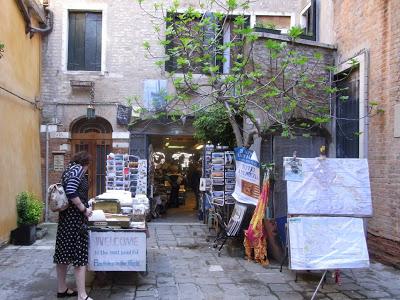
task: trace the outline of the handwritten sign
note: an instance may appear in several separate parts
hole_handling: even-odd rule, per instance
[[[235,190],[232,195],[237,202],[252,204],[257,205],[258,200],[260,193],[260,165],[255,152],[243,147],[239,147],[235,149],[236,171],[236,179]]]
[[[101,232],[89,231],[89,269],[92,271],[146,271],[146,236],[145,232],[127,232],[111,231]]]
[[[127,125],[129,124],[132,112],[132,107],[130,107],[122,105],[118,105],[117,108],[117,124],[120,125]]]

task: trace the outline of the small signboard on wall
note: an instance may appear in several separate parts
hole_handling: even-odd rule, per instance
[[[132,107],[129,106],[119,105],[117,107],[117,124],[120,125],[128,125],[130,121],[132,113]]]
[[[53,165],[54,171],[63,171],[64,169],[64,155],[62,154],[55,154],[53,158]]]

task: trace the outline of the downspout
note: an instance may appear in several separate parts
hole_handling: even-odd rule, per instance
[[[31,26],[29,22],[28,27],[28,28],[31,33],[40,33],[43,35],[47,35],[52,31],[53,27],[53,22],[54,16],[53,12],[46,8],[45,10],[47,14],[46,17],[47,21],[46,23],[46,27],[43,28],[39,28]]]
[[[18,6],[21,12],[26,24],[26,33],[30,33],[30,37],[32,38],[34,33],[39,33],[43,35],[47,35],[48,34],[52,31],[53,27],[53,20],[54,16],[53,12],[46,8],[45,10],[46,14],[46,23],[41,23],[44,27],[39,28],[31,26],[31,16],[29,8],[25,3],[25,0],[16,0]]]
[[[46,124],[46,148],[45,168],[45,221],[47,224],[48,220],[48,194],[49,176],[49,132],[48,128],[49,124]]]

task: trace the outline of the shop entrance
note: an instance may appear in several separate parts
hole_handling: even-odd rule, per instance
[[[197,222],[197,218],[199,195],[198,187],[201,175],[201,161],[200,161],[203,145],[199,143],[190,135],[149,135],[149,177],[153,191],[153,195],[158,204],[158,210],[156,214],[155,222]]]

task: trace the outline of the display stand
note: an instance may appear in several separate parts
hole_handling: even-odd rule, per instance
[[[296,271],[296,279],[298,270],[321,270],[323,273],[311,299],[315,298],[325,279],[328,270],[335,270],[335,278],[338,283],[340,274],[338,270],[344,268],[365,268],[369,266],[369,260],[363,224],[363,220],[359,216],[372,216],[372,205],[370,191],[367,161],[360,159],[327,159],[324,154],[325,149],[321,149],[321,157],[314,159],[298,159],[295,152],[292,158],[284,158],[285,179],[288,183],[288,203],[286,253],[285,257],[281,264],[281,270],[286,258],[289,263],[289,268]],[[329,240],[329,244],[322,242]],[[321,206],[322,202],[326,206]]]

